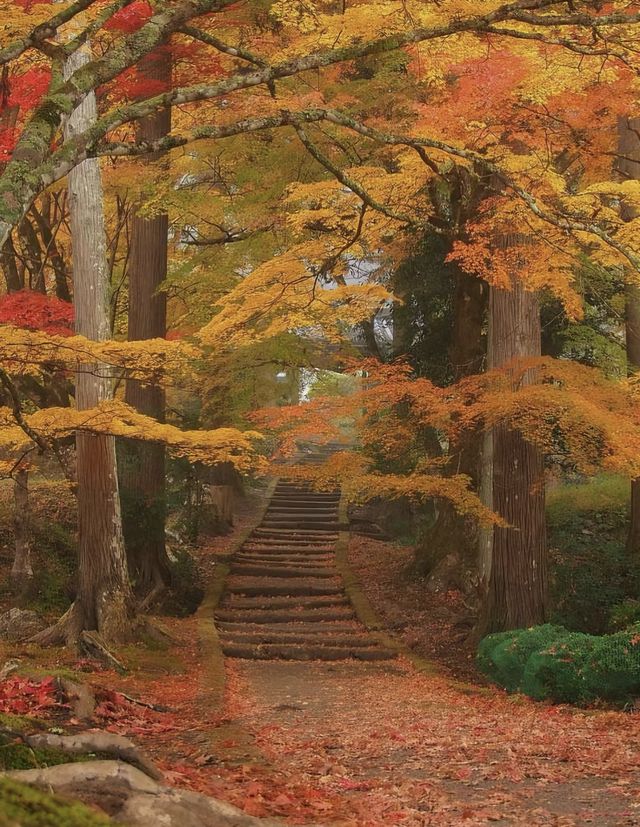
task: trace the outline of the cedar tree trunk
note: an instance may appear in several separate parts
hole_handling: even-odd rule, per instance
[[[36,638],[47,643],[65,641],[74,644],[82,631],[98,631],[105,641],[120,641],[131,637],[133,605],[122,532],[114,436],[77,432],[76,443],[79,554],[77,593],[74,604],[59,623]],[[76,332],[96,341],[108,340],[111,334],[109,316],[109,280],[101,173],[98,159],[89,159],[74,168],[68,178]],[[111,396],[112,388],[104,367],[97,365],[80,366],[76,379],[76,405],[79,410],[90,409]],[[96,96],[91,92],[72,114],[66,126],[67,135],[85,129],[97,118]],[[70,74],[90,59],[88,48],[84,46],[70,57],[65,66],[65,73]]]
[[[623,179],[640,180],[640,118],[620,118],[618,126],[618,146],[619,158],[617,162],[617,169]],[[628,281],[625,286],[625,325],[627,364],[629,374],[640,370],[640,286],[635,282]],[[630,521],[627,542],[627,549],[635,555],[640,554],[640,479],[633,479],[631,483],[630,502]],[[637,216],[627,213],[622,219],[628,221]]]
[[[547,605],[547,558],[544,485],[544,457],[539,448],[529,443],[517,432],[504,425],[493,428],[493,508],[509,525],[494,528],[491,567],[486,597],[479,626],[480,634],[531,626],[545,622]],[[527,290],[515,279],[512,290],[491,289],[490,312],[492,329],[490,358],[492,366],[499,368],[518,358],[539,356],[541,352],[541,335],[539,305],[536,294]],[[534,375],[524,380],[534,382]]]
[[[474,590],[477,561],[478,528],[471,521],[458,514],[450,503],[446,501],[438,504],[438,511],[435,524],[427,533],[416,550],[416,556],[413,568],[418,574],[428,577],[429,588],[435,591],[458,588],[469,594]],[[483,334],[487,303],[488,285],[476,277],[460,272],[456,279],[454,299],[454,314],[451,345],[449,351],[449,356],[453,369],[454,381],[480,371],[485,357],[485,338]],[[476,482],[479,476],[481,439],[474,433],[465,435],[449,450],[456,463],[450,470],[454,472],[467,474]]]
[[[165,449],[163,444],[128,441],[125,449],[126,463],[122,476],[123,524],[130,570],[137,592],[148,604],[170,582],[170,568],[165,545]],[[168,217],[166,212],[149,217],[135,215],[132,220],[131,251],[129,271],[128,336],[129,341],[166,337],[166,294],[160,290],[167,273]],[[162,387],[146,385],[136,380],[128,380],[124,400],[138,411],[163,422],[165,414],[165,397]],[[162,48],[149,55],[141,62],[140,71],[146,78],[159,82],[164,90],[171,87],[171,57],[168,49]],[[153,141],[167,135],[171,128],[171,109],[167,107],[138,122],[136,131],[137,141]]]
[[[14,526],[15,552],[13,564],[11,571],[11,579],[14,590],[19,595],[24,595],[28,589],[33,577],[33,571],[31,557],[32,540],[31,536],[29,492],[28,483],[30,474],[26,468],[20,468],[15,472],[14,483]]]

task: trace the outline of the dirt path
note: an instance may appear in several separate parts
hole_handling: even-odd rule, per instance
[[[235,722],[250,734],[269,767],[259,775],[265,806],[256,810],[270,813],[269,801],[291,802],[285,810],[294,824],[310,820],[315,803],[318,821],[337,825],[597,825],[603,827],[640,824],[640,733],[636,716],[607,712],[596,713],[541,705],[493,691],[476,693],[455,687],[447,680],[419,674],[401,661],[387,665],[260,662],[237,661],[229,666],[236,701]],[[312,806],[301,807],[296,797],[305,795]]]
[[[337,496],[315,494],[287,483],[280,483],[264,521],[235,558],[217,621],[226,653],[227,701],[216,754],[203,774],[217,791],[254,814],[282,816],[289,823],[321,823],[327,825],[535,825],[619,827],[640,824],[640,715],[579,710],[536,703],[495,690],[458,684],[447,678],[421,673],[401,658],[393,658],[359,624],[347,602],[331,557],[337,526]]]

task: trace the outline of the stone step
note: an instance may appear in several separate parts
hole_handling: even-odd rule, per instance
[[[282,492],[275,491],[269,503],[283,503],[290,502],[294,504],[298,504],[308,502],[317,505],[338,505],[341,499],[341,495],[328,494],[317,492],[294,492],[280,491]]]
[[[338,595],[314,596],[305,596],[302,600],[295,596],[271,596],[241,597],[234,595],[226,597],[222,602],[221,608],[230,609],[248,609],[252,608],[269,610],[276,609],[309,609],[327,607],[350,606],[350,602],[347,597],[342,597]]]
[[[336,529],[335,523],[323,522],[325,517],[318,521],[307,518],[304,520],[277,520],[270,518],[263,521],[262,526],[266,529],[277,529],[288,528],[300,531],[307,529],[312,529],[316,531],[324,531],[329,533],[335,533]]]
[[[335,524],[339,523],[337,511],[295,511],[287,510],[277,511],[267,511],[260,526],[262,526],[266,523],[277,521],[297,521],[331,523]]]
[[[291,579],[290,582],[276,581],[264,578],[242,578],[235,576],[230,578],[227,588],[230,593],[235,594],[266,596],[288,595],[293,596],[343,594],[343,588],[341,584],[322,579],[312,582],[308,580],[299,580]]]
[[[279,579],[286,578],[304,578],[333,579],[339,575],[336,570],[332,568],[311,568],[294,567],[259,566],[241,562],[233,562],[231,566],[232,573],[240,576],[261,577],[266,577]]]
[[[216,613],[216,620],[227,622],[253,624],[292,623],[297,621],[302,623],[327,622],[349,620],[356,616],[350,606],[341,606],[339,607],[320,607],[313,609],[288,609],[270,610],[221,608]]]
[[[298,506],[294,505],[272,505],[266,510],[266,515],[289,514],[299,515],[314,514],[325,516],[332,516],[338,514],[338,507],[315,507],[311,506],[307,503],[302,503]]]
[[[257,537],[261,537],[265,536],[271,539],[290,539],[305,542],[319,541],[326,543],[333,539],[337,539],[339,533],[334,528],[333,536],[328,536],[326,532],[315,529],[301,530],[296,530],[289,528],[265,528],[261,526],[255,529],[252,536]]]
[[[291,622],[265,623],[253,623],[216,620],[216,626],[220,634],[225,632],[260,633],[280,632],[302,634],[309,636],[324,636],[329,633],[342,634],[354,634],[362,631],[362,626],[354,620],[330,621]]]
[[[245,564],[263,566],[282,566],[293,565],[294,567],[311,568],[318,568],[333,564],[334,558],[328,555],[324,556],[284,555],[272,554],[240,553],[234,558],[234,562]]]
[[[321,638],[317,635],[307,635],[285,632],[247,633],[238,631],[221,633],[221,637],[223,645],[227,643],[245,643],[254,645],[269,644],[308,644],[312,646],[325,645],[330,646],[351,647],[355,646],[364,648],[379,647],[381,643],[366,635],[331,635]]]
[[[242,548],[255,546],[260,548],[287,551],[303,551],[307,550],[322,553],[329,553],[334,551],[334,544],[318,539],[305,540],[304,538],[299,539],[289,538],[251,537],[243,544]]]
[[[331,544],[313,544],[301,543],[285,544],[280,541],[268,542],[270,543],[263,542],[247,541],[241,548],[242,551],[267,555],[272,554],[291,554],[301,556],[309,555],[324,556],[331,556],[334,552],[334,546]]]
[[[255,645],[240,643],[223,642],[222,646],[224,654],[229,657],[254,660],[297,660],[304,661],[313,660],[330,661],[355,659],[365,661],[389,660],[395,658],[395,653],[384,648],[362,647],[315,646],[295,644],[263,644]]]

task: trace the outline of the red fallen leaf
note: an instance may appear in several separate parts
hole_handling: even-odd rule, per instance
[[[292,803],[292,799],[285,794],[281,793],[274,798],[272,803],[279,806],[287,806]]]
[[[310,801],[310,806],[316,810],[325,812],[334,809],[334,805],[327,801]]]
[[[257,796],[263,794],[264,788],[262,784],[255,781],[251,781],[245,789],[246,796]]]
[[[254,798],[246,798],[241,808],[246,814],[254,816],[262,816],[266,814],[267,810],[264,804],[261,800]]]
[[[342,778],[337,781],[338,786],[344,789],[349,790],[365,790],[369,789],[373,786],[372,782],[368,781],[354,781],[350,779],[346,778]]]

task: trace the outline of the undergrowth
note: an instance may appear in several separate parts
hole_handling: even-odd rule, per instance
[[[585,482],[561,485],[548,491],[547,502],[551,574],[552,622],[573,630],[598,635],[621,628],[638,619],[634,614],[634,601],[640,594],[640,563],[625,550],[628,525],[629,481],[618,476],[604,475]],[[627,611],[621,608],[627,604]]]

